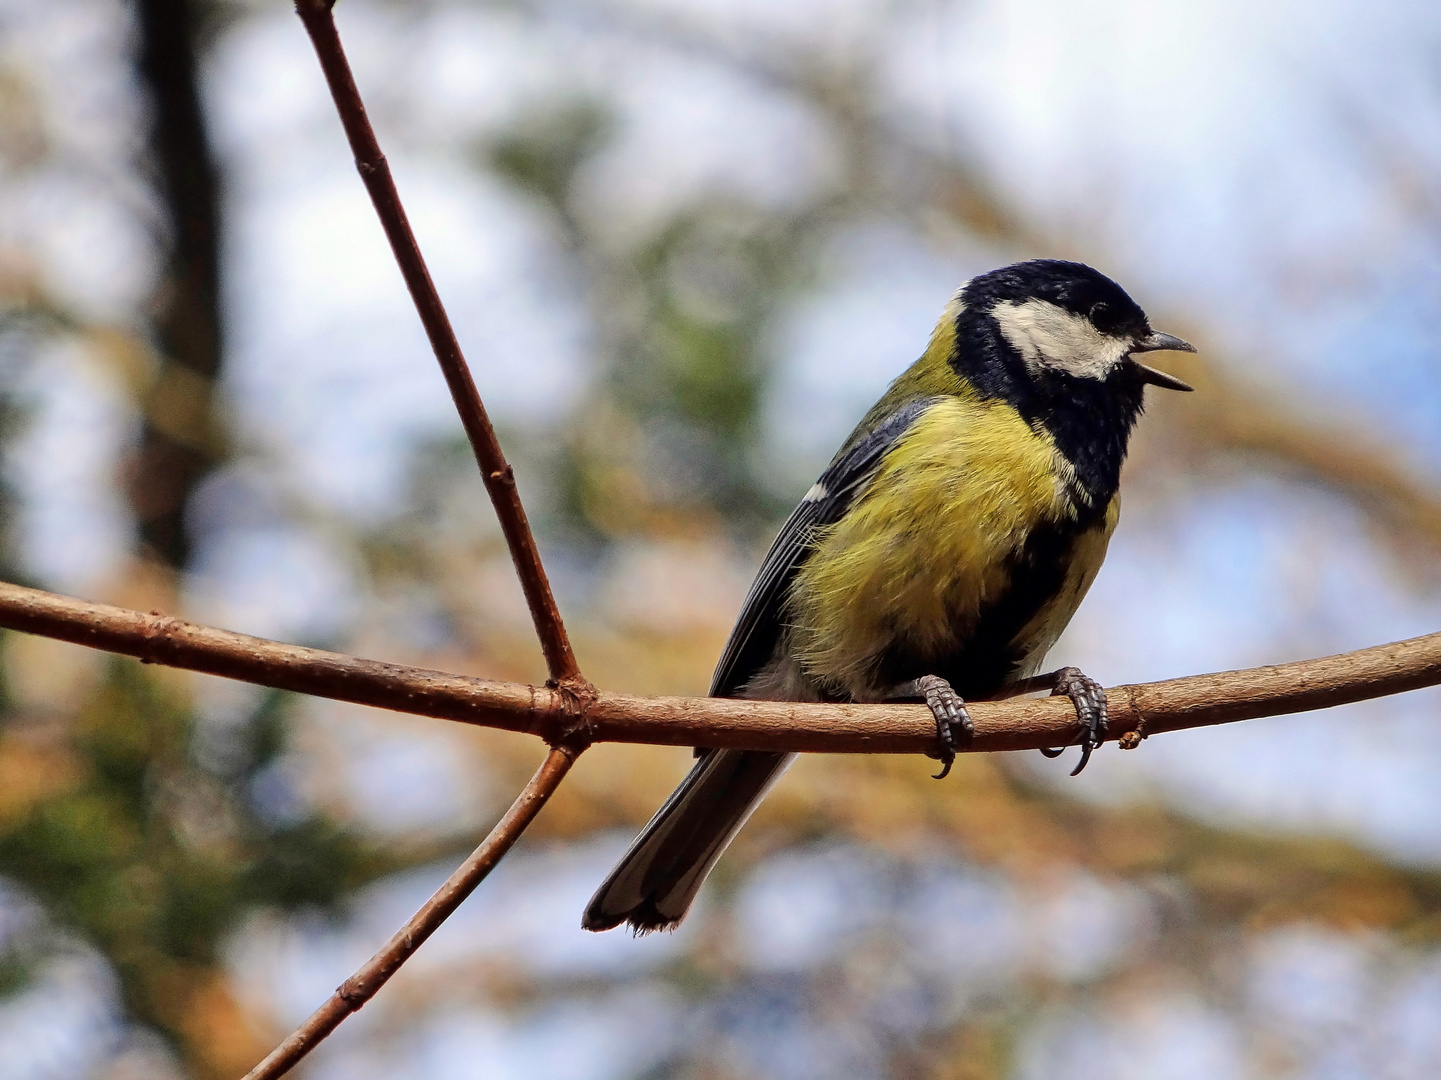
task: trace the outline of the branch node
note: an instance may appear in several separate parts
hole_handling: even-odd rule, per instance
[[[147,623],[142,631],[143,647],[138,652],[138,659],[144,664],[166,663],[167,655],[174,653],[172,634],[178,629],[184,630],[184,623],[172,616],[168,616],[153,608],[149,614],[155,621]]]
[[[546,735],[546,742],[554,748],[562,750],[574,757],[594,742],[594,734],[588,713],[600,695],[594,685],[580,675],[559,680],[549,679],[546,684],[558,698],[559,710],[550,710],[551,723],[546,726],[554,729]]]
[[[352,1007],[352,1011],[356,1011],[372,996],[370,991],[364,986],[356,976],[351,976],[337,988],[335,995]]]
[[[502,469],[488,473],[488,478],[492,483],[511,488],[515,487],[514,471],[512,466],[508,464]]]
[[[1148,737],[1147,722],[1138,700],[1138,696],[1133,687],[1130,697],[1131,708],[1136,717],[1134,727],[1121,735],[1118,740],[1118,747],[1123,750],[1134,750]]]

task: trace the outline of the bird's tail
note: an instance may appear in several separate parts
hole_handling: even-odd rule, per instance
[[[791,753],[727,750],[706,750],[683,782],[648,823],[595,894],[581,920],[585,930],[604,931],[627,921],[637,933],[673,928],[681,921],[711,868],[772,785],[796,757]]]

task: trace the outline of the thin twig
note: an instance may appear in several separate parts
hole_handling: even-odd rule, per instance
[[[516,487],[513,469],[505,457],[412,230],[348,64],[332,17],[332,0],[298,0],[297,11],[310,35],[357,164],[447,383],[502,528],[539,638],[561,714],[581,720],[594,691],[579,669]],[[549,737],[552,748],[543,765],[485,841],[413,918],[363,968],[343,984],[328,1001],[248,1075],[250,1080],[278,1077],[288,1071],[351,1013],[361,1008],[472,891],[514,843],[563,778],[586,741],[563,726]]]
[[[597,695],[580,674],[507,463],[424,262],[346,60],[332,16],[333,0],[298,0],[297,9],[313,42],[358,165],[455,401],[504,531],[544,651],[552,682],[546,689],[474,679],[303,649],[162,618],[0,586],[0,623],[164,663],[323,696],[539,734],[553,745],[545,763],[486,841],[392,940],[246,1078],[271,1080],[283,1074],[369,999],[483,879],[519,836],[564,776],[577,752],[593,740],[743,746],[785,750],[912,751],[929,749],[935,737],[929,716],[920,707],[849,707]],[[1322,660],[1110,690],[1112,729],[1128,747],[1157,732],[1342,703],[1441,682],[1441,634]],[[1068,739],[1073,722],[1068,704],[1052,700],[973,706],[978,731],[968,750],[1050,745]],[[957,204],[973,230],[985,232],[972,206]]]
[[[571,767],[579,751],[563,747],[553,748],[523,791],[477,849],[395,935],[368,962],[337,988],[333,995],[243,1079],[248,1080],[272,1080],[285,1074],[333,1031],[346,1017],[362,1008],[417,949],[451,915],[498,863],[542,808]]]
[[[536,735],[554,744],[607,741],[661,745],[736,747],[782,751],[850,753],[921,753],[935,749],[935,726],[928,710],[917,705],[853,705],[638,696],[600,691],[580,718],[562,691],[373,661],[263,639],[0,582],[0,626],[136,657],[147,661],[337,700]],[[1112,737],[1149,734],[1323,708],[1441,684],[1441,632],[1326,658],[1107,689]],[[970,708],[977,732],[965,749],[976,751],[1019,750],[1058,745],[1075,735],[1075,709],[1062,697],[973,703]]]
[[[410,225],[387,162],[370,123],[341,44],[328,0],[297,0],[296,9],[311,38],[359,169],[448,385],[496,511],[540,640],[551,679],[565,692],[585,700],[590,689],[579,670],[519,495],[511,466],[505,458],[455,334]]]

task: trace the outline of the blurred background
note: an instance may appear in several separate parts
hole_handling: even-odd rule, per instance
[[[1155,401],[1133,446],[1122,525],[1093,593],[1053,656],[1113,684],[1300,658],[1441,629],[1441,7],[1427,3],[1074,0],[432,0],[343,0],[339,26],[418,234],[518,474],[586,674],[610,690],[700,694],[770,534],[880,389],[918,354],[947,297],[966,276],[1022,257],[1079,257],[1118,279],[1163,328],[1198,343],[1201,355],[1166,358],[1199,392]],[[1166,736],[1127,754],[1108,745],[1079,779],[1036,754],[963,759],[945,784],[923,758],[806,758],[767,801],[675,935],[583,935],[577,924],[588,893],[690,763],[685,750],[602,747],[590,751],[510,858],[398,977],[305,1064],[304,1077],[622,1080],[1432,1078],[1441,1070],[1441,696],[1425,691],[1342,710]],[[0,1],[0,577],[363,656],[525,681],[545,676],[519,590],[445,390],[357,176],[301,24],[281,0]],[[0,642],[0,1060],[9,1079],[238,1077],[377,947],[479,839],[542,756],[536,741],[237,686],[8,633]]]

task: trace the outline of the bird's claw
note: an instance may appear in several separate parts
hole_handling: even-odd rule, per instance
[[[963,700],[945,679],[933,674],[917,678],[915,685],[917,692],[923,696],[935,719],[940,748],[934,755],[942,764],[941,771],[932,778],[944,779],[951,770],[959,747],[958,736],[968,741],[974,731],[973,723]]]
[[[1093,751],[1104,739],[1107,729],[1107,702],[1104,687],[1074,667],[1065,667],[1056,672],[1052,696],[1066,695],[1074,704],[1081,729],[1080,745],[1082,749],[1080,761],[1070,775],[1075,777],[1086,767]],[[1040,750],[1046,757],[1053,758],[1063,753],[1063,748]]]

